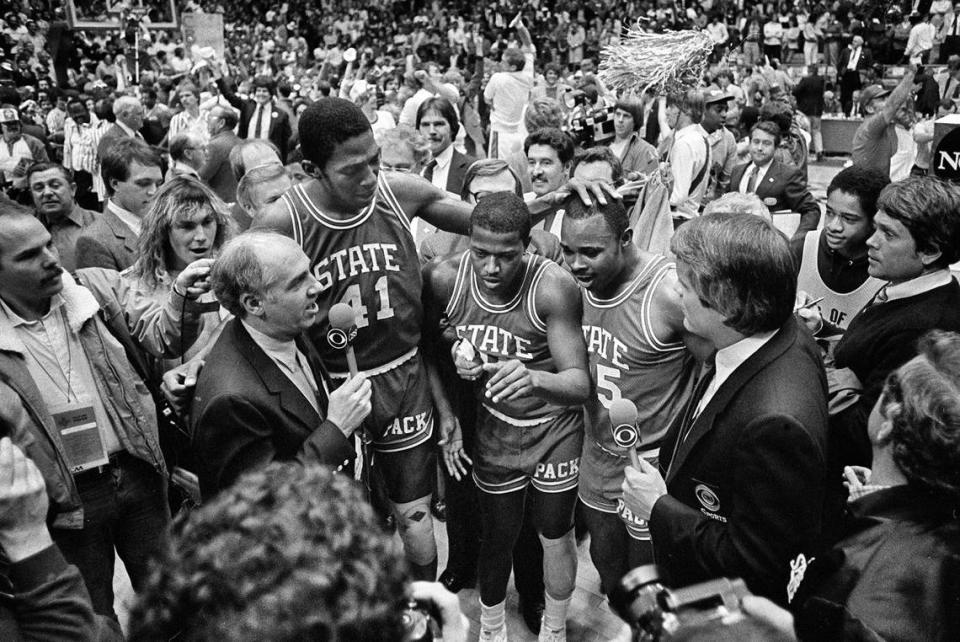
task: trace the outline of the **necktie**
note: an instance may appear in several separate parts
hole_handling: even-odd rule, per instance
[[[424,167],[423,176],[427,181],[432,182],[435,168],[437,164],[437,160],[433,159]]]
[[[877,293],[875,296],[872,304],[878,304],[887,302],[889,297],[887,291],[888,285],[884,285]]]
[[[263,114],[264,106],[260,104],[257,109],[257,115],[255,123],[254,138],[261,138],[261,129],[263,121]]]
[[[754,163],[751,167],[747,182],[746,191],[748,193],[755,193],[758,173],[758,168]]]
[[[708,362],[700,378],[695,386],[685,412],[678,437],[677,443],[675,448],[678,448],[688,437],[699,414],[697,410],[701,400],[709,386],[713,380],[715,373],[715,368],[712,359]]]

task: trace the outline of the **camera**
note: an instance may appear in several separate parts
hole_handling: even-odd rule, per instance
[[[442,632],[438,621],[427,604],[414,600],[408,600],[402,604],[401,617],[403,632],[402,642],[429,642],[442,640]]]
[[[568,119],[567,132],[574,140],[576,144],[584,148],[611,142],[615,136],[613,116],[616,107],[607,105],[593,108],[590,104],[577,102]]]
[[[633,569],[624,576],[609,597],[611,606],[616,613],[632,627],[635,640],[646,642],[675,639],[695,630],[714,630],[740,621],[745,617],[740,610],[740,600],[750,593],[742,580],[721,578],[678,589],[668,589],[661,583],[658,568],[654,565],[645,565]]]

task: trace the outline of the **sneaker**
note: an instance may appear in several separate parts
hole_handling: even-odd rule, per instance
[[[541,622],[540,633],[539,631],[538,642],[566,642],[566,631],[565,627],[560,629],[551,629],[547,627]]]
[[[506,624],[494,630],[481,628],[479,638],[479,642],[508,642]]]

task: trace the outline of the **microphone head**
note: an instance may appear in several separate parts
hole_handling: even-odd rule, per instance
[[[635,424],[638,416],[638,411],[636,405],[630,399],[621,398],[613,401],[610,405],[608,410],[610,419],[613,426],[617,426],[627,424],[631,425]]]
[[[328,318],[330,326],[339,329],[348,330],[354,327],[356,322],[354,311],[350,305],[341,302],[335,304],[329,309]]]

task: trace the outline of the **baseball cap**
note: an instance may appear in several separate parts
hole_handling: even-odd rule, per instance
[[[872,84],[861,91],[860,105],[867,105],[872,101],[876,99],[887,95],[892,92],[878,84]]]
[[[19,122],[20,120],[19,114],[17,109],[10,107],[7,107],[0,109],[0,123]]]
[[[733,99],[733,95],[718,89],[708,89],[704,95],[704,103],[707,104],[719,102],[725,102]]]

